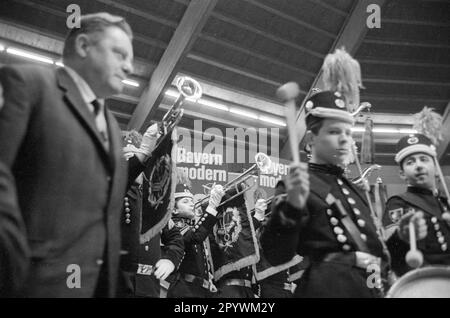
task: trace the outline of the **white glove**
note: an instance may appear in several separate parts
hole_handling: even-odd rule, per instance
[[[140,150],[138,148],[131,144],[127,144],[123,149],[123,153],[126,160],[128,160],[136,154],[140,152]]]
[[[147,128],[147,129],[143,136],[141,144],[139,149],[141,153],[142,153],[148,157],[150,156],[153,150],[160,135],[158,132],[158,128],[157,124],[154,124]]]
[[[154,274],[157,279],[161,279],[164,280],[174,271],[175,267],[175,265],[170,260],[166,259],[160,259],[155,265],[155,270]]]
[[[413,220],[413,224],[415,228],[416,236],[416,240],[420,240],[424,239],[427,235],[428,231],[427,230],[427,224],[422,211],[416,211],[412,210],[400,218],[399,223],[399,229],[398,233],[400,238],[401,239],[406,242],[409,242],[409,226],[410,220]]]
[[[257,220],[262,222],[264,220],[265,216],[265,212],[267,208],[267,205],[266,200],[262,199],[258,199],[256,203],[255,204],[255,214],[254,216]]]
[[[445,220],[449,225],[450,227],[450,212],[444,212],[442,215],[443,220]]]
[[[218,214],[216,210],[220,203],[225,193],[223,187],[220,185],[214,185],[211,190],[210,195],[209,202],[208,206],[206,210],[207,212],[212,214],[214,215]]]

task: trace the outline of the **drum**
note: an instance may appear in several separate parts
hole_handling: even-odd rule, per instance
[[[389,298],[450,298],[450,266],[430,266],[410,271],[406,274],[396,281],[389,291],[386,297]]]

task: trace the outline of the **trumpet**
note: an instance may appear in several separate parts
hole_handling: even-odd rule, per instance
[[[166,113],[163,117],[161,123],[157,126],[159,126],[159,131],[160,137],[156,145],[158,145],[165,136],[172,131],[182,118],[184,110],[181,107],[183,103],[187,98],[195,100],[199,99],[202,95],[202,89],[199,83],[195,80],[189,77],[181,76],[176,79],[175,84],[180,95],[177,98],[175,102],[172,106]]]
[[[236,193],[229,198],[222,202],[221,202],[219,206],[222,206],[236,197],[249,190],[250,186],[241,190],[239,189],[239,185],[243,184],[251,177],[254,172],[259,170],[260,173],[266,174],[271,172],[272,168],[272,162],[270,158],[266,154],[262,153],[257,153],[255,156],[255,164],[245,171],[240,175],[234,179],[223,186],[225,193],[229,192],[231,190],[235,189]],[[195,207],[201,206],[209,201],[210,195],[209,195],[195,203]]]

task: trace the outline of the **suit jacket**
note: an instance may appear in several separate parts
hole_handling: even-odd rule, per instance
[[[17,198],[26,229],[31,258],[29,274],[23,288],[23,297],[90,297],[94,295],[101,267],[104,266],[109,296],[113,296],[116,285],[119,262],[120,238],[119,218],[127,180],[126,164],[122,154],[120,130],[111,112],[106,110],[110,147],[109,151],[105,149],[95,125],[94,117],[85,104],[75,84],[63,68],[56,69],[30,65],[20,66],[5,66],[0,71],[0,80],[4,90],[5,104],[0,113],[0,158],[12,172],[16,182]],[[0,196],[0,203],[6,199]]]
[[[15,295],[25,278],[29,264],[28,259],[29,253],[26,238],[25,230],[22,218],[20,214],[15,190],[13,177],[4,164],[0,162],[0,198],[3,198],[0,201],[0,297],[11,297]]]
[[[422,251],[424,258],[424,265],[450,265],[450,226],[441,217],[443,212],[449,208],[445,197],[435,197],[431,191],[415,187],[408,187],[407,192],[390,197],[386,205],[386,211],[383,216],[383,224],[388,228],[397,226],[402,215],[407,214],[409,209],[413,209],[416,211],[423,211],[427,225],[428,231],[427,235],[424,239],[417,242],[417,248]],[[412,269],[406,264],[405,257],[410,248],[409,244],[399,239],[397,231],[388,239],[387,244],[392,256],[392,266],[397,275],[402,275]]]

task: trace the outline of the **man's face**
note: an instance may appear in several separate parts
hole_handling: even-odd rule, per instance
[[[401,171],[401,175],[406,181],[408,185],[415,186],[432,190],[435,186],[435,176],[436,174],[434,161],[432,157],[426,154],[422,153],[418,153],[407,156],[403,161],[402,166],[403,170]]]
[[[312,140],[311,144],[312,152],[312,162],[320,164],[328,164],[341,165],[345,163],[350,155],[351,151],[351,143],[353,142],[351,129],[352,125],[349,123],[333,119],[325,119],[317,135],[312,134]]]
[[[182,217],[191,219],[195,217],[194,208],[194,202],[192,198],[188,197],[184,197],[184,198],[179,199],[176,204],[175,215]]]
[[[112,26],[99,33],[88,34],[89,42],[86,49],[86,54],[83,65],[83,72],[87,78],[85,79],[98,98],[104,98],[122,92],[124,84],[122,82],[133,70],[132,62],[133,60],[133,50],[131,41],[127,34],[120,28]]]

